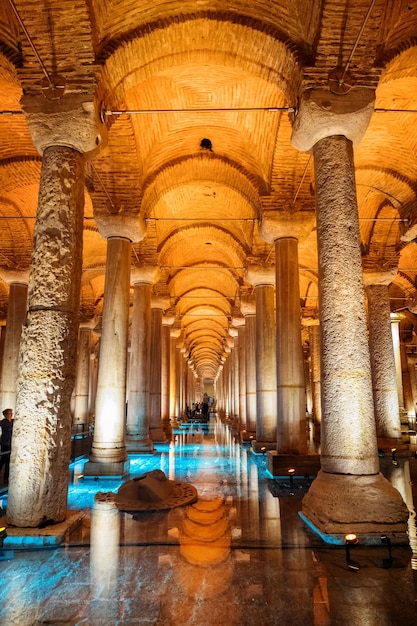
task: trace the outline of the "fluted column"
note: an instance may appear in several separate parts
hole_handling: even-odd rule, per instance
[[[246,334],[246,341],[245,345],[246,355],[246,429],[247,433],[256,435],[257,408],[256,391],[256,305],[255,298],[241,300],[241,311],[245,319]]]
[[[84,475],[108,475],[123,476],[128,472],[129,464],[125,439],[126,423],[126,397],[128,334],[130,296],[131,242],[141,240],[145,234],[145,228],[137,216],[121,215],[117,214],[99,218],[98,223],[100,232],[107,240],[107,255],[99,365],[95,411],[95,424],[92,448],[89,462],[84,465]]]
[[[277,426],[277,396],[275,320],[274,309],[275,291],[274,293],[275,273],[273,267],[249,266],[247,274],[247,281],[255,286],[256,304],[256,388],[257,406],[256,441],[252,443],[257,450],[264,447],[271,448],[276,448]]]
[[[86,156],[96,150],[101,141],[100,127],[91,102],[82,107],[57,113],[39,112],[39,107],[31,107],[33,102],[28,96],[24,103],[28,125],[35,145],[43,157],[29,281],[26,322],[21,335],[15,417],[7,515],[10,524],[20,527],[35,527],[45,522],[58,523],[65,519],[67,508],[68,470],[71,448],[71,398],[75,376],[79,305],[82,263],[82,244],[84,208],[84,168]]]
[[[303,500],[303,515],[322,532],[341,534],[351,531],[353,522],[356,533],[379,533],[388,529],[404,531],[408,513],[400,494],[379,472],[372,390],[371,370],[366,320],[353,154],[353,142],[357,143],[363,135],[373,111],[373,94],[369,91],[357,89],[340,98],[331,94],[312,90],[303,94],[294,128],[292,143],[301,150],[313,150],[314,157],[319,277],[319,303],[322,355],[322,391],[321,470]]]
[[[129,377],[126,440],[128,452],[147,453],[154,451],[154,446],[149,434],[149,391],[151,332],[151,301],[152,285],[156,282],[158,269],[156,266],[142,266],[131,269],[131,280],[133,284],[133,310],[131,330],[130,373]]]
[[[151,347],[150,376],[150,438],[154,441],[166,441],[166,435],[163,430],[161,416],[161,388],[162,346],[162,325],[163,311],[168,309],[170,304],[169,299],[160,297],[153,297],[151,300]]]
[[[28,284],[29,272],[24,272],[11,270],[4,268],[0,268],[0,275],[3,280],[9,284],[9,294],[7,310],[6,330],[2,356],[0,383],[0,404],[1,410],[8,408],[15,410],[16,398],[16,389],[18,369],[19,352],[22,329],[26,319]]]
[[[364,281],[368,304],[369,341],[370,345],[372,379],[377,437],[384,439],[401,439],[401,426],[397,387],[395,360],[391,330],[390,305],[388,288],[397,273],[396,269],[394,272],[364,272]],[[382,441],[378,444],[381,448]]]

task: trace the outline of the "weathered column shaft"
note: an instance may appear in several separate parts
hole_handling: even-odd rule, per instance
[[[398,398],[400,409],[404,411],[404,397],[402,377],[401,355],[400,344],[400,323],[399,319],[392,319],[391,322],[391,329],[396,373],[397,388]]]
[[[174,420],[179,417],[176,414],[176,405],[175,401],[176,391],[176,379],[177,375],[176,368],[176,337],[171,335],[174,331],[170,330],[170,386],[169,410],[170,418]]]
[[[311,358],[312,395],[313,415],[314,424],[320,425],[322,416],[321,409],[321,375],[320,352],[320,329],[318,324],[309,325],[310,354]]]
[[[306,402],[305,395],[304,362],[301,337],[301,316],[298,259],[298,239],[291,237],[283,237],[275,241],[276,295],[277,392],[278,420],[277,443],[277,450],[281,453],[296,453],[305,452],[307,447],[306,432]]]
[[[77,364],[76,371],[74,409],[73,425],[79,427],[86,427],[89,421],[89,402],[90,380],[90,360],[91,330],[88,328],[79,328]]]
[[[131,344],[130,367],[127,421],[127,439],[137,441],[150,442],[149,435],[149,379],[150,357],[151,323],[151,299],[152,283],[134,283],[133,308],[131,331]]]
[[[257,414],[256,385],[256,315],[245,315],[246,325],[246,430],[252,432],[256,432]]]
[[[170,325],[165,323],[163,318],[162,322],[161,337],[161,415],[162,423],[169,423],[170,413]]]
[[[246,358],[246,329],[244,325],[238,327],[238,341],[239,363],[239,405],[240,429],[246,429],[247,425],[246,388],[246,365],[247,367]]]
[[[256,440],[260,442],[276,442],[277,432],[277,406],[276,351],[274,305],[275,294],[273,285],[259,285],[255,287],[256,295],[256,385],[257,407]]]
[[[371,365],[377,436],[384,438],[401,438],[401,428],[398,397],[395,362],[391,330],[390,307],[388,284],[369,284],[366,288],[368,304],[369,332],[369,338],[371,354]]]
[[[90,459],[92,463],[122,463],[127,460],[127,455],[124,435],[126,414],[126,374],[130,287],[131,241],[121,237],[109,237],[107,246],[106,272],[98,380],[97,384],[95,426],[92,449]]]
[[[15,409],[16,397],[16,387],[18,371],[18,363],[20,343],[22,328],[25,322],[26,317],[28,288],[27,284],[16,282],[10,282],[5,338],[3,350],[0,383],[0,405],[1,409],[10,408]]]
[[[162,354],[161,347],[162,317],[163,313],[162,309],[156,308],[152,308],[151,313],[151,346],[150,375],[150,435],[153,441],[161,438],[161,362]]]
[[[352,474],[374,474],[379,471],[377,451],[370,363],[360,248],[359,222],[356,195],[352,143],[342,135],[321,139],[314,147],[317,214],[317,227],[319,270],[319,299],[322,365],[322,381],[321,385],[323,414],[321,429],[321,459],[322,469],[328,472]]]
[[[59,522],[65,519],[67,508],[67,488],[71,424],[70,405],[75,376],[78,317],[82,261],[82,246],[84,191],[84,155],[70,148],[53,146],[46,149],[43,158],[28,294],[28,309],[26,326],[22,330],[10,481],[16,488],[10,488],[7,514],[9,523],[18,526],[37,526],[44,522]]]

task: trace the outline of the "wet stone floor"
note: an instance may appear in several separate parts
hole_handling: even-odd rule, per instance
[[[168,479],[192,484],[198,491],[197,503],[160,511],[119,512],[111,498],[94,498],[98,494],[116,493],[123,481],[112,479],[87,479],[83,477],[83,458],[71,465],[68,508],[84,512],[82,523],[62,546],[51,548],[22,548],[6,551],[0,563],[0,622],[1,626],[72,625],[106,626],[138,624],[176,626],[256,626],[260,625],[305,626],[417,626],[417,571],[412,568],[412,549],[408,546],[366,545],[352,547],[350,556],[358,566],[348,570],[345,547],[326,543],[306,526],[299,516],[301,501],[311,481],[303,476],[272,478],[266,468],[266,456],[253,454],[248,446],[236,444],[226,426],[213,420],[207,433],[198,428],[177,432],[175,442],[159,445],[153,455],[133,455],[130,460],[130,479],[155,469],[164,471]],[[7,493],[2,493],[3,507],[7,507]]]

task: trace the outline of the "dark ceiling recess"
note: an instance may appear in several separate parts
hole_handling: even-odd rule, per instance
[[[200,143],[200,147],[204,149],[206,149],[212,151],[212,142],[207,138],[203,138]]]

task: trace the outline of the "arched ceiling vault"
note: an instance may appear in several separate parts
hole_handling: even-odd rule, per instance
[[[274,0],[267,2],[245,0],[161,2],[126,0],[14,1],[32,39],[29,43],[6,1],[0,7],[0,266],[29,267],[42,157],[34,146],[24,112],[32,106],[57,111],[85,101],[93,104],[105,123],[107,139],[86,166],[86,180],[81,317],[101,316],[103,300],[107,244],[98,231],[96,220],[118,212],[146,221],[146,237],[132,244],[132,266],[153,265],[159,269],[152,293],[168,297],[169,310],[195,376],[215,379],[228,355],[229,329],[235,316],[241,316],[240,302],[254,292],[245,275],[249,264],[275,265],[274,246],[260,237],[259,225],[265,211],[315,211],[313,157],[294,148],[291,143],[293,114],[303,89],[318,87],[329,90],[328,71],[348,63],[354,86],[376,89],[375,110],[364,138],[355,149],[357,194],[364,269],[398,267],[398,273],[391,288],[393,310],[416,299],[417,248],[417,6],[406,0],[377,0],[365,23],[370,0]],[[312,317],[318,310],[316,233],[314,228],[308,238],[299,244],[301,305],[304,317]],[[47,71],[65,78],[66,92],[55,101],[48,101],[40,85],[44,75],[31,44],[35,47]],[[8,287],[0,279],[0,316],[7,311]]]

